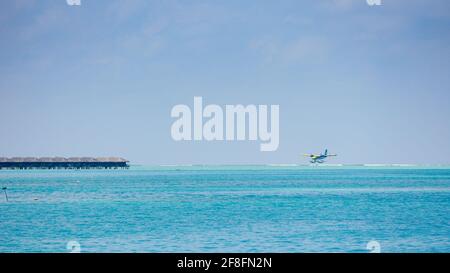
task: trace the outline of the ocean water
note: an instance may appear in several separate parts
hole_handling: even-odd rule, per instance
[[[7,187],[8,203],[2,191],[0,197],[0,252],[68,252],[68,242],[76,241],[82,252],[367,252],[368,241],[377,241],[382,252],[450,252],[450,167],[370,166],[334,167],[280,166],[163,166],[158,167],[133,167],[128,170],[40,170],[22,171],[0,170],[0,187]]]

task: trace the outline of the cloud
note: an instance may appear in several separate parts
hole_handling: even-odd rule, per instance
[[[323,1],[315,1],[318,6],[319,7],[325,10],[332,12],[345,12],[353,10],[359,6],[365,6],[367,5],[366,0],[327,0]]]
[[[69,22],[68,18],[64,14],[60,7],[51,7],[43,10],[40,14],[36,15],[32,23],[25,26],[19,32],[20,37],[25,40],[29,40],[41,35],[47,33],[54,31],[55,29],[62,28],[65,24]]]
[[[14,9],[18,10],[27,9],[31,8],[35,6],[37,1],[35,0],[14,0],[16,1],[12,1]]]
[[[281,41],[274,38],[267,37],[257,40],[252,41],[250,44],[250,48],[258,53],[263,58],[264,62],[271,63],[278,63],[289,64],[307,62],[314,62],[321,61],[327,56],[330,49],[328,44],[324,38],[309,36],[308,38],[307,36],[287,41]]]
[[[6,28],[6,23],[10,21],[13,17],[17,16],[19,13],[23,11],[34,7],[36,2],[36,0],[17,0],[15,1],[4,1],[1,3],[0,14],[0,30]]]
[[[125,21],[136,15],[138,13],[143,10],[146,4],[146,1],[142,0],[128,0],[126,1],[120,0],[116,1],[113,1],[108,8],[108,9],[107,13],[114,18],[119,21]]]
[[[332,0],[332,4],[336,7],[342,9],[348,9],[352,8],[357,4],[358,4],[363,1],[367,1],[365,0]]]

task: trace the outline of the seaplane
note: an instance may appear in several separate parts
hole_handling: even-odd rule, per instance
[[[337,156],[337,154],[328,154],[328,150],[326,148],[323,154],[322,152],[320,155],[314,154],[305,154],[303,155],[310,158],[310,163],[314,164],[315,163],[324,163],[326,158],[334,156]]]

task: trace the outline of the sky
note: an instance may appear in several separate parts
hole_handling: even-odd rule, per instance
[[[68,6],[65,0],[18,0],[2,1],[0,11],[0,156],[121,156],[136,164],[248,164],[307,163],[302,153],[318,153],[326,149],[339,155],[328,163],[381,163],[450,164],[450,0],[382,0],[381,6],[370,6],[363,0],[270,1],[266,0],[185,0],[181,1],[117,0],[81,0],[81,6]],[[205,104],[253,104],[280,105],[280,143],[277,152],[260,152],[260,141],[187,141],[175,142],[171,136],[171,126],[174,121],[170,114],[173,106],[179,104],[193,105],[193,96],[202,96]]]

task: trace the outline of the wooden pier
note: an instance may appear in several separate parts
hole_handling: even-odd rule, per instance
[[[12,158],[0,157],[0,169],[18,169],[22,170],[29,169],[120,169],[118,168],[125,169],[129,168],[129,161],[125,159],[117,157],[73,157],[69,158],[59,157],[43,157],[39,158],[31,157],[14,157]]]

